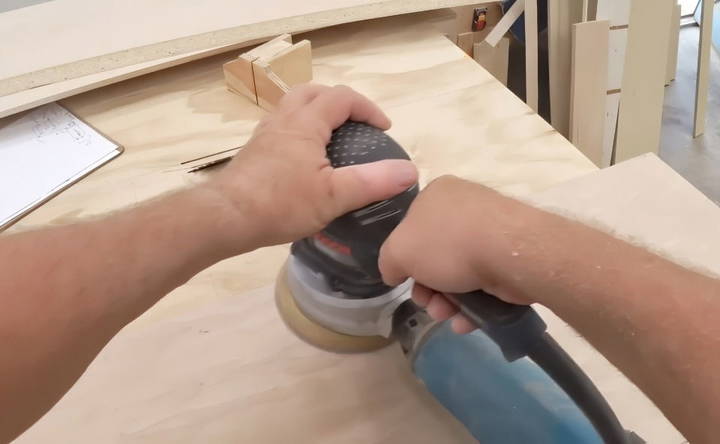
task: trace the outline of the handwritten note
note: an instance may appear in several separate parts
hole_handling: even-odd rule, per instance
[[[0,228],[13,222],[98,167],[120,154],[121,148],[115,143],[107,139],[59,105],[53,103],[36,109],[14,120],[10,118],[0,122]]]

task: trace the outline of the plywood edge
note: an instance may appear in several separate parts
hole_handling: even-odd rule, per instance
[[[392,0],[386,0],[370,4],[328,10],[302,15],[233,27],[136,47],[75,61],[25,73],[0,80],[0,97],[25,90],[100,72],[204,50],[213,47],[234,45],[253,40],[257,40],[284,33],[295,33],[352,22],[367,20],[376,18],[431,10],[477,3],[469,0],[442,0],[409,2]]]
[[[571,39],[571,29],[572,25],[582,20],[579,1],[553,0],[548,0],[548,50],[550,109],[552,126],[567,138],[569,137],[570,94],[571,72],[571,56],[572,50]]]
[[[570,122],[570,140],[579,150],[598,166],[602,166],[605,125],[608,73],[608,51],[610,27],[610,21],[604,20],[579,23],[573,25],[572,41],[573,45],[572,60]]]

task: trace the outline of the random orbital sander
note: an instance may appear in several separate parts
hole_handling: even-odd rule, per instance
[[[348,213],[331,222],[322,232],[293,243],[288,261],[281,271],[276,287],[276,304],[285,323],[300,337],[311,344],[329,351],[344,353],[373,351],[398,340],[415,374],[442,405],[464,424],[470,433],[483,444],[544,443],[581,443],[634,444],[643,442],[636,434],[624,430],[610,407],[591,381],[546,331],[546,324],[531,307],[508,304],[482,291],[454,295],[459,308],[480,329],[468,335],[453,334],[448,323],[436,323],[410,300],[411,279],[396,287],[385,286],[378,268],[380,246],[403,218],[418,191],[417,183],[397,196]],[[402,147],[380,130],[364,123],[348,121],[334,131],[326,154],[333,167],[338,168],[389,159],[410,159]]]

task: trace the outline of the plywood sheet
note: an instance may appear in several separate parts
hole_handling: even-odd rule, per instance
[[[406,13],[476,3],[468,0],[386,0],[380,1],[358,0],[323,0],[304,2],[285,0],[272,0],[261,2],[240,2],[229,0],[213,0],[202,2],[180,2],[165,0],[132,4],[115,0],[64,0],[60,2],[48,2],[0,14],[0,27],[3,31],[0,47],[5,62],[0,67],[0,96],[69,79],[220,46],[225,46],[273,36],[287,32],[299,32],[338,24]]]
[[[582,21],[582,0],[548,0],[548,35],[549,81],[551,121],[553,127],[566,137],[570,137],[569,127],[570,105],[571,66],[572,50],[572,25]]]
[[[603,166],[603,139],[606,127],[605,123],[608,76],[608,67],[609,20],[580,23],[573,25],[573,44],[571,97],[570,134],[570,140],[584,154],[598,166]]]
[[[170,294],[113,340],[81,379],[50,413],[17,441],[21,444],[40,442],[96,443],[101,442],[211,442],[296,443],[337,442],[411,443],[472,442],[465,431],[416,386],[396,348],[355,358],[319,352],[299,341],[279,321],[271,297],[273,281],[288,252],[287,245],[262,249],[216,264]],[[417,163],[424,183],[441,174],[453,173],[511,193],[527,194],[597,170],[564,138],[454,44],[413,17],[403,16],[321,30],[301,37],[313,41],[313,77],[322,84],[348,84],[380,104],[394,122],[390,134],[409,151]],[[220,66],[238,55],[233,53],[201,60],[68,99],[62,104],[126,147],[125,154],[18,223],[12,231],[71,222],[113,211],[203,180],[203,175],[186,174],[179,162],[244,143],[265,112],[227,89]]]
[[[621,161],[646,153],[658,151],[659,147],[664,95],[665,77],[667,66],[669,35],[668,31],[674,7],[674,0],[632,0],[628,35],[627,51],[624,70],[616,140],[615,159]]]
[[[596,16],[597,20],[609,20],[611,27],[628,25],[630,14],[630,0],[598,0],[597,5],[597,11]]]
[[[611,164],[614,151],[620,100],[622,95],[621,90],[624,71],[627,43],[627,36],[630,13],[630,0],[598,0],[597,9],[597,20],[610,20],[611,31],[609,36],[608,57],[608,95],[606,99],[605,126],[603,137],[603,152],[600,167],[606,167]]]

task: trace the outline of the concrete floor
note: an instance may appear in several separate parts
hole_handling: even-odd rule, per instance
[[[711,58],[711,83],[708,102],[706,131],[704,135],[696,139],[692,138],[695,94],[695,79],[697,67],[697,53],[699,30],[697,26],[681,27],[677,77],[666,89],[665,103],[660,152],[660,156],[663,160],[716,203],[720,205],[720,55],[713,48]]]

